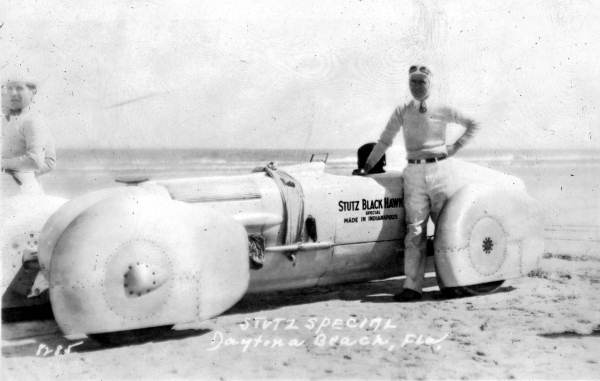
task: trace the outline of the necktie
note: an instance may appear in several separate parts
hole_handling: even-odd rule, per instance
[[[420,113],[425,113],[427,111],[427,107],[426,106],[425,101],[421,101],[420,103],[419,110]]]

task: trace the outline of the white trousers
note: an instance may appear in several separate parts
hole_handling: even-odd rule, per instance
[[[406,277],[403,287],[421,292],[424,278],[426,255],[427,223],[429,216],[436,223],[440,212],[446,201],[457,189],[458,183],[454,168],[455,164],[453,158],[448,158],[439,162],[418,164],[408,164],[403,173],[404,189],[404,202],[407,230],[405,238],[404,269]]]

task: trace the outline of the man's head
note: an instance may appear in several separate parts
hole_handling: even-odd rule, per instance
[[[36,85],[34,82],[21,79],[12,79],[10,78],[2,84],[2,104],[3,108],[6,108],[11,111],[19,111],[29,106],[31,103],[37,91]]]
[[[409,68],[409,86],[411,93],[416,100],[422,101],[428,98],[430,91],[430,78],[432,74],[430,70],[426,66],[420,65],[414,65]]]

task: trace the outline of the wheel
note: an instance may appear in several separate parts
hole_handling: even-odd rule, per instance
[[[87,335],[93,340],[104,346],[115,346],[137,344],[147,342],[162,336],[172,329],[173,325],[164,325],[166,326],[153,327],[131,330],[92,334]]]
[[[145,333],[137,329],[200,321],[218,315],[236,303],[247,290],[249,278],[247,230],[229,216],[218,213],[207,206],[190,204],[171,200],[140,188],[125,193],[112,195],[81,211],[59,236],[52,252],[50,263],[50,297],[55,319],[64,335],[82,333],[94,335],[110,345],[114,336],[118,343],[128,340],[121,337],[129,334],[121,333],[104,335],[105,332],[117,332],[133,330],[134,341]],[[155,336],[151,329],[150,337]]]
[[[487,294],[491,293],[495,291],[503,284],[504,280],[495,281],[486,283],[460,287],[465,294],[469,295],[478,295]]]
[[[438,285],[440,289],[441,295],[445,298],[454,298],[468,296],[474,296],[488,294],[493,292],[497,290],[504,282],[504,280],[501,280],[478,284],[466,286],[452,287],[445,287],[443,281],[440,276],[436,265],[436,277]]]
[[[462,188],[451,197],[443,208],[437,224],[434,244],[436,265],[440,277],[446,287],[459,288],[467,295],[477,295],[491,292],[498,288],[504,280],[521,276],[525,274],[543,250],[543,246],[539,246],[539,229],[541,225],[537,217],[537,209],[528,195],[521,191],[493,187],[482,184],[472,184]]]

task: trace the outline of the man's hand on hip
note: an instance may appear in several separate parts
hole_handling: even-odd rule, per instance
[[[448,145],[446,146],[447,150],[448,156],[452,156],[459,150],[460,146],[455,143],[456,144]]]

